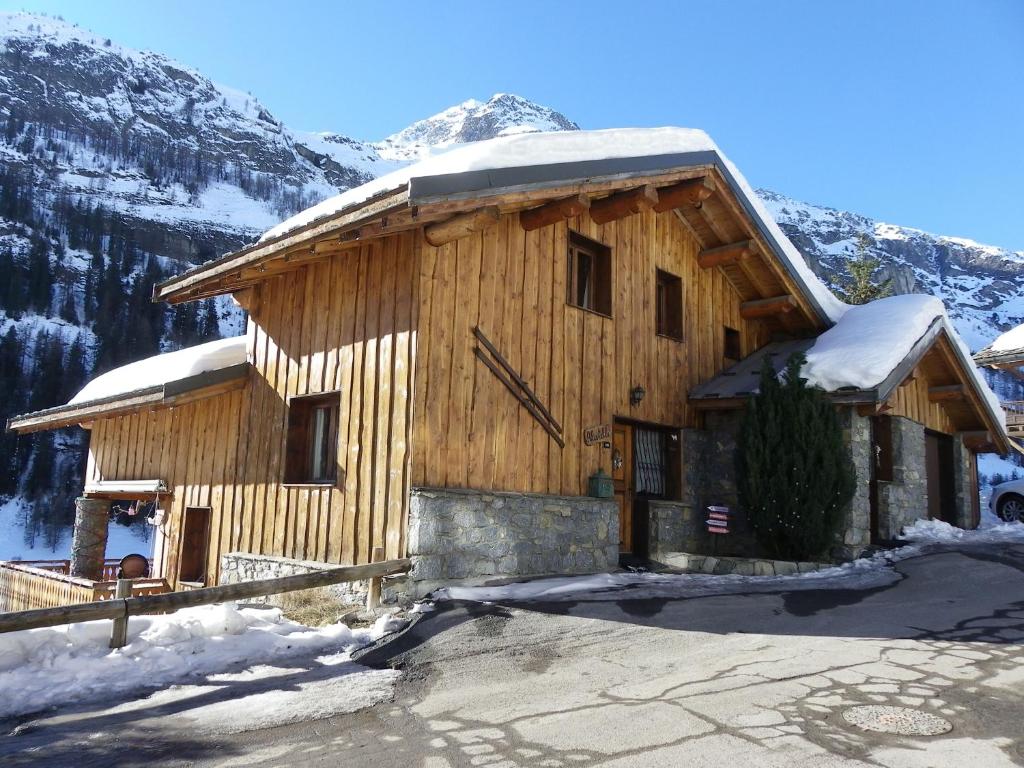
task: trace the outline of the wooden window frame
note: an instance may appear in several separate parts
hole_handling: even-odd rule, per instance
[[[738,361],[742,359],[742,333],[738,330],[727,326],[723,326],[723,357],[728,360]]]
[[[612,278],[613,274],[612,255],[610,247],[570,230],[568,234],[567,247],[567,305],[608,318],[612,318]],[[590,282],[589,301],[579,302],[579,265],[582,255],[592,260],[593,268],[590,273]]]
[[[335,487],[338,481],[338,446],[341,397],[338,391],[290,397],[288,404],[288,421],[286,437],[283,486],[297,486]],[[313,431],[316,414],[327,412],[326,441],[315,442]],[[313,471],[318,442],[320,447],[326,449],[326,457],[320,462],[330,470],[326,474]]]
[[[656,267],[655,285],[656,335],[680,342],[684,339],[683,307],[684,289],[682,278],[668,271]]]

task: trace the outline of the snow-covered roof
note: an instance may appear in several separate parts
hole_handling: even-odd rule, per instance
[[[68,405],[77,405],[98,400],[102,400],[166,384],[193,376],[246,362],[246,336],[240,336],[218,340],[147,358],[119,367],[101,375],[91,381],[69,401]]]
[[[581,164],[609,161],[638,160],[638,166],[653,172],[670,168],[710,164],[717,165],[734,185],[737,196],[776,250],[788,271],[801,283],[829,320],[838,320],[847,309],[812,272],[796,248],[783,233],[746,180],[707,134],[697,129],[666,127],[660,128],[554,132],[511,135],[437,150],[425,159],[326,200],[288,219],[264,233],[259,242],[268,242],[300,228],[357,207],[373,198],[408,187],[410,203],[415,204],[420,190],[424,196],[451,181],[474,175],[473,181],[477,183],[490,172],[521,168],[547,168],[548,181],[575,178],[572,172],[588,174]]]
[[[815,339],[769,345],[720,376],[694,388],[690,393],[691,399],[700,399],[745,396],[756,392],[761,358],[771,354],[776,371],[781,371],[792,352],[802,352],[807,356],[802,372],[810,384],[831,392],[872,392],[883,388],[908,360],[912,362],[930,346],[933,330],[943,330],[952,341],[962,367],[981,398],[994,423],[1003,426],[1006,420],[998,399],[972,361],[969,350],[953,328],[941,300],[931,295],[912,294],[887,297],[863,305],[849,306],[836,324]]]
[[[1005,332],[998,337],[987,347],[979,353],[979,356],[999,356],[1007,354],[1020,352],[1024,356],[1024,323]]]

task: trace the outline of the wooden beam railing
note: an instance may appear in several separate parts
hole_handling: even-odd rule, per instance
[[[344,582],[371,580],[371,594],[379,594],[380,586],[373,586],[373,580],[410,571],[412,565],[410,559],[396,559],[354,566],[342,566],[312,573],[260,580],[143,597],[120,598],[48,608],[0,614],[0,633],[10,632],[96,620],[124,620],[131,616],[169,613],[186,608],[322,587]],[[115,628],[120,632],[120,624]]]

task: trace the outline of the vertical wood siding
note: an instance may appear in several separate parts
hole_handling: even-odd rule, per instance
[[[173,489],[169,520],[158,543],[156,558],[163,576],[176,581],[185,507],[212,507],[208,571],[211,581],[217,579],[220,554],[235,550],[339,563],[368,563],[374,546],[384,546],[388,558],[404,555],[410,458],[411,393],[415,368],[415,235],[411,233],[388,238],[267,281],[247,299],[249,356],[255,368],[247,388],[175,408],[100,420],[94,424],[87,472],[90,480],[164,479]],[[340,391],[338,481],[332,486],[283,486],[288,397]]]
[[[525,233],[516,214],[502,216],[497,226],[438,248],[420,243],[418,304],[420,335],[417,358],[412,484],[577,495],[585,492],[587,477],[600,466],[610,472],[610,450],[582,444],[582,429],[620,417],[677,427],[693,425],[697,416],[686,404],[687,389],[723,369],[723,325],[741,331],[744,355],[769,341],[761,324],[740,318],[739,299],[718,269],[703,270],[697,265],[697,242],[674,214],[647,212],[599,226],[585,216]],[[613,309],[611,318],[566,305],[566,242],[569,228],[612,248]],[[562,450],[507,390],[473,355],[473,326],[478,325],[562,424],[566,446]],[[655,274],[657,267],[683,278],[685,338],[681,342],[656,335]],[[640,406],[630,406],[628,393],[636,384],[648,391]]]

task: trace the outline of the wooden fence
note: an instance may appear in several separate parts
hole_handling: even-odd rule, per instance
[[[104,619],[114,619],[111,647],[120,647],[126,640],[127,621],[130,616],[167,613],[186,608],[322,587],[344,582],[369,580],[368,607],[375,608],[380,594],[382,577],[409,572],[412,562],[408,559],[396,559],[355,566],[344,566],[311,573],[197,589],[183,592],[169,592],[144,596],[126,596],[129,580],[117,582],[120,594],[109,599],[55,607],[0,613],[0,633]]]
[[[52,560],[47,561],[0,561],[0,612],[20,611],[107,600],[113,598],[117,583],[116,578],[119,560],[109,560],[105,562],[102,581],[95,581],[69,576],[69,560]],[[132,597],[167,593],[172,589],[164,579],[156,578],[132,579]]]

